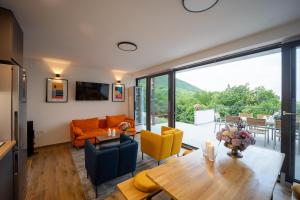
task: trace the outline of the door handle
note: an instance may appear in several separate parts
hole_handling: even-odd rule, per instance
[[[283,110],[282,115],[286,116],[284,115],[296,115],[298,113],[292,113],[284,111]]]

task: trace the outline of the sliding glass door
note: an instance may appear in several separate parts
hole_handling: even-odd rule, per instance
[[[159,133],[160,131],[160,127],[163,126],[168,126],[169,116],[169,85],[169,77],[168,73],[163,75],[156,76],[150,78],[150,116],[151,128],[150,126],[151,131]]]
[[[300,181],[300,47],[297,47],[296,50],[296,117],[295,126],[294,139],[294,143],[295,165],[294,173],[296,181],[297,180]]]
[[[256,118],[265,123],[263,134],[256,134],[256,146],[259,146],[284,153],[285,157],[282,172],[288,182],[300,181],[300,41],[282,44],[277,44],[215,59],[189,65],[166,72],[137,79],[137,86],[142,88],[140,105],[136,111],[136,116],[140,116],[139,124],[144,129],[159,133],[161,126],[172,126],[184,130],[183,142],[188,145],[198,147],[201,143],[201,132],[207,132],[215,139],[215,134],[226,122],[226,116],[230,115],[245,118]]]
[[[285,174],[287,182],[300,182],[300,41],[295,42],[287,43],[282,46],[282,73],[283,71],[282,80],[282,112],[281,139],[281,143],[282,153],[285,153],[285,158],[283,168],[282,170]]]
[[[139,131],[145,129],[146,129],[146,91],[147,79],[145,78],[141,78],[143,79],[138,79],[136,83],[135,94],[135,123],[137,131]]]

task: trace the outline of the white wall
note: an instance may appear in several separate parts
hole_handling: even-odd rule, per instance
[[[140,77],[157,73],[166,71],[170,69],[193,63],[202,61],[234,53],[263,46],[275,43],[284,41],[292,37],[299,36],[300,34],[300,19],[292,22],[261,32],[242,38],[237,38],[236,40],[201,51],[197,52],[193,54],[176,59],[159,65],[153,66],[143,70],[133,73],[133,77]]]
[[[68,79],[69,83],[69,98],[68,103],[45,103],[46,87],[46,78],[53,77],[54,74],[50,68],[46,64],[41,61],[33,60],[28,60],[24,63],[27,69],[28,80],[27,89],[28,87],[27,100],[27,120],[33,120],[36,133],[36,139],[35,137],[36,146],[43,146],[70,141],[69,124],[72,119],[78,119],[96,117],[102,118],[107,115],[122,114],[128,114],[127,93],[126,94],[126,102],[111,102],[111,85],[110,88],[110,92],[109,101],[95,101],[91,102],[87,101],[75,101],[75,82],[78,81],[94,82],[107,83],[111,84],[116,80],[114,75],[111,70],[104,70],[88,68],[83,66],[81,67],[72,67],[72,64],[66,68],[62,74],[62,78]],[[129,75],[122,77],[122,83],[124,83],[126,87],[134,85],[134,80]]]

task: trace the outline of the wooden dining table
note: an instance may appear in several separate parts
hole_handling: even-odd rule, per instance
[[[228,149],[221,144],[218,147],[218,153],[215,161],[213,163],[204,157],[201,150],[197,150],[190,154],[152,169],[146,175],[163,189],[172,199],[185,200],[195,200],[199,199],[220,200],[220,199],[233,200],[247,199],[268,200],[272,199],[273,190],[274,188],[284,160],[284,154],[275,151],[253,146],[248,147],[243,153],[243,158],[233,158],[227,155]]]

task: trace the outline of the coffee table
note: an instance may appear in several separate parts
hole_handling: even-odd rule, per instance
[[[98,136],[95,137],[95,145],[98,144],[109,142],[116,141],[114,140],[119,140],[121,134],[125,134],[126,135],[134,137],[132,138],[134,139],[136,132],[132,132],[120,131],[121,132],[116,132],[115,136],[109,136],[108,134],[104,135]]]

